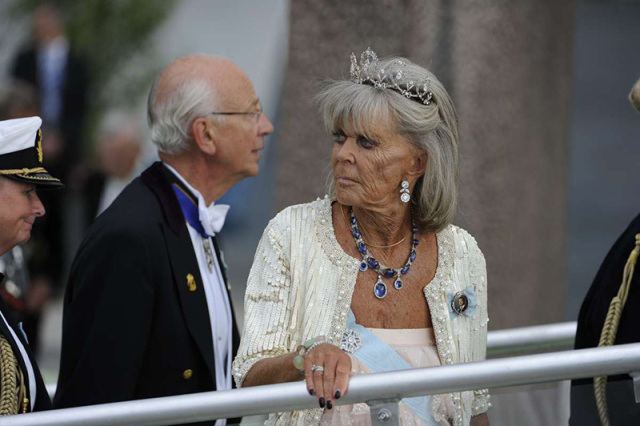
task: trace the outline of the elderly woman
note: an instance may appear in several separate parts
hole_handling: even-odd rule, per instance
[[[480,360],[485,357],[487,313],[485,261],[474,239],[465,231],[453,225],[457,194],[458,132],[454,108],[448,93],[433,74],[403,58],[379,59],[368,49],[358,61],[352,54],[351,81],[329,82],[318,98],[325,124],[332,137],[332,197],[285,209],[270,222],[257,249],[245,297],[244,332],[233,370],[238,386],[253,386],[305,379],[309,394],[317,396],[320,409],[270,415],[271,424],[335,424],[370,423],[367,405],[333,406],[347,392],[349,375],[411,368],[428,367]],[[487,424],[488,391],[482,390],[406,399],[401,404],[402,424],[445,425]]]

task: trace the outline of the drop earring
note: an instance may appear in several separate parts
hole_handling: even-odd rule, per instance
[[[409,188],[409,182],[406,180],[402,180],[401,184],[400,195],[400,200],[404,203],[408,203],[411,199]]]

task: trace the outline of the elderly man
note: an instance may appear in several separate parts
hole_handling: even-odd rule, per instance
[[[0,256],[18,245],[29,240],[34,221],[45,214],[45,210],[36,193],[36,187],[62,187],[61,181],[51,176],[43,166],[41,120],[38,116],[19,119],[0,121]],[[0,298],[0,415],[14,414],[42,410],[50,408],[50,401],[38,369],[21,328],[12,323],[5,314],[6,309]],[[0,272],[0,283],[5,279]]]
[[[251,82],[239,68],[227,59],[204,55],[190,55],[176,60],[163,70],[152,87],[148,101],[148,116],[152,140],[159,150],[161,161],[154,164],[131,183],[89,229],[73,263],[65,296],[61,369],[54,406],[63,407],[226,389],[231,389],[231,362],[238,343],[238,336],[227,286],[224,266],[215,237],[222,228],[228,206],[214,204],[228,189],[245,177],[256,175],[264,137],[274,130],[264,113]]]

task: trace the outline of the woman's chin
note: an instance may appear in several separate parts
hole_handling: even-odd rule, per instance
[[[335,195],[336,201],[341,204],[347,206],[351,206],[354,204],[355,198],[352,194],[346,193],[343,191],[336,190]]]

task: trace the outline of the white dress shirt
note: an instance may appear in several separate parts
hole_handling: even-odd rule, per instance
[[[224,281],[220,267],[220,261],[212,247],[214,242],[210,241],[214,259],[213,271],[209,272],[204,247],[205,240],[196,229],[187,223],[187,225],[203,282],[211,325],[213,344],[216,385],[216,390],[227,390],[232,388],[231,365],[232,361],[232,329],[233,325],[230,304],[225,287]],[[215,202],[207,207],[201,194],[193,187],[173,168],[167,164],[163,163],[198,199],[198,208],[200,215],[200,219],[206,231],[209,226],[204,221],[210,222],[213,220],[203,217],[205,211],[213,210]],[[216,420],[216,426],[226,426],[226,420]],[[217,205],[217,211],[223,206]],[[223,227],[220,223],[219,228]]]

